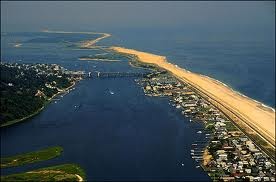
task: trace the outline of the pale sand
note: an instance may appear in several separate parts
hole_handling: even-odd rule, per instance
[[[248,125],[253,128],[256,132],[264,138],[275,148],[275,110],[270,109],[265,107],[260,103],[257,102],[250,98],[244,96],[233,90],[227,86],[215,80],[205,76],[197,74],[191,72],[181,68],[166,61],[166,57],[138,51],[130,49],[119,47],[111,47],[111,50],[121,53],[124,53],[134,55],[142,62],[154,64],[160,67],[165,69],[173,74],[173,75],[196,88],[205,94],[209,97],[217,101],[229,110],[234,113],[243,118],[242,120]]]
[[[203,165],[205,166],[211,161],[212,157],[213,156],[209,154],[208,149],[205,149],[203,155]]]
[[[97,42],[110,36],[112,35],[106,33],[102,33],[101,32],[102,36],[93,40],[89,40],[82,43],[81,46],[83,48],[88,48],[93,47],[93,45],[97,43]]]
[[[57,31],[45,30],[41,32],[49,33],[53,33],[68,34],[98,34],[103,36],[100,37],[92,40],[84,41],[83,44],[82,42],[80,47],[83,48],[93,48],[93,45],[100,41],[101,40],[111,36],[112,35],[107,33],[93,32],[78,32],[62,31]]]
[[[80,182],[84,181],[82,177],[80,175],[76,174],[75,175],[78,179],[79,182]]]

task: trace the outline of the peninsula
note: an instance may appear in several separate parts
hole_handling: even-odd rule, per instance
[[[245,132],[252,137],[257,137],[262,139],[266,141],[268,147],[275,149],[275,111],[272,109],[265,106],[260,103],[237,92],[233,90],[227,86],[214,79],[188,71],[177,66],[167,62],[166,57],[152,54],[131,49],[120,47],[111,47],[110,49],[116,52],[123,54],[131,55],[137,58],[138,61],[149,64],[153,64],[168,71],[177,78],[193,87],[196,91],[219,109],[233,121],[242,128],[246,128]]]
[[[111,36],[111,34],[98,32],[78,32],[62,31],[56,31],[46,30],[41,31],[47,33],[52,33],[69,34],[88,34],[101,35],[101,36],[95,39],[89,40],[82,42],[81,43],[80,47],[83,48],[91,48],[98,42],[103,39],[107,38]]]

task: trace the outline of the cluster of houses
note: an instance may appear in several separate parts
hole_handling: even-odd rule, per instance
[[[70,71],[56,64],[33,64],[11,63],[6,63],[4,62],[0,65],[9,68],[15,68],[15,69],[18,74],[15,75],[15,78],[20,78],[20,77],[24,78],[25,74],[28,74],[29,72],[33,72],[34,77],[38,78],[42,78],[45,77],[50,79],[42,79],[43,81],[41,82],[45,82],[44,86],[49,89],[52,90],[57,90],[53,92],[60,92],[64,91],[63,87],[59,84],[58,85],[58,80],[62,80],[64,81],[59,81],[59,83],[69,82],[72,84],[82,79],[83,77],[83,72],[79,71]],[[46,95],[44,93],[45,88],[44,90],[43,86],[41,89],[37,89],[35,96],[42,97],[46,98]],[[7,83],[7,86],[12,87],[14,86],[14,83]],[[47,98],[50,99],[52,98]]]
[[[190,86],[180,82],[175,78],[169,74],[163,71],[149,74],[148,76],[138,81],[143,86],[145,94],[149,96],[170,96],[174,106],[180,110],[185,117],[190,118],[190,121],[201,121],[205,123],[205,128],[210,132],[202,132],[209,140],[209,144],[206,149],[208,160],[205,160],[206,156],[203,156],[203,151],[199,157],[192,156],[195,160],[202,162],[202,166],[209,174],[213,180],[230,181],[275,181],[275,164],[244,134],[228,119],[217,109],[190,88]],[[198,144],[194,143],[195,148]]]
[[[24,76],[24,74],[23,70],[32,71],[34,71],[39,75],[53,76],[54,75],[60,78],[64,75],[68,76],[69,74],[72,78],[77,79],[81,79],[81,78],[85,73],[82,71],[71,71],[64,68],[59,65],[55,64],[44,64],[40,63],[34,64],[27,64],[15,63],[11,63],[1,62],[1,65],[3,65],[10,68],[16,68],[23,71],[18,75]]]
[[[212,125],[212,130],[214,134],[207,148],[211,156],[210,160],[206,163],[206,167],[208,171],[216,173],[221,180],[228,181],[235,181],[239,180],[254,181],[275,181],[275,165],[253,142],[244,134],[234,127],[232,123],[228,120],[223,119],[220,121],[215,120]]]

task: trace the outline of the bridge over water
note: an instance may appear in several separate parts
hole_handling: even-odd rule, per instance
[[[92,71],[94,72],[89,72],[85,73],[85,76],[89,78],[113,78],[130,77],[143,77],[147,75],[152,72],[106,72]]]

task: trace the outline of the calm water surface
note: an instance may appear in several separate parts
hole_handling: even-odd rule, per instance
[[[191,145],[194,141],[203,138],[197,131],[202,127],[200,123],[191,123],[182,116],[179,110],[172,107],[167,98],[146,97],[139,85],[135,83],[133,78],[123,78],[119,79],[91,79],[83,80],[77,84],[77,88],[56,102],[52,102],[40,114],[29,120],[7,128],[1,128],[1,156],[7,156],[55,145],[60,145],[65,149],[61,157],[51,160],[35,164],[1,170],[2,174],[27,171],[32,169],[65,163],[76,163],[82,166],[86,171],[88,180],[190,180],[201,181],[210,179],[201,168],[196,168],[197,163],[191,159],[190,153]],[[102,52],[95,50],[75,50],[69,47],[66,38],[53,35],[55,39],[49,34],[19,34],[5,37],[2,41],[2,60],[13,62],[32,63],[57,63],[67,68],[75,70],[126,71],[141,71],[128,66],[127,61],[107,63],[78,61],[78,57]],[[23,42],[22,48],[12,48],[13,42]],[[84,40],[88,37],[79,35],[76,39],[71,37],[69,41]],[[57,39],[62,41],[58,43],[52,41]],[[110,91],[116,93],[111,96]]]

